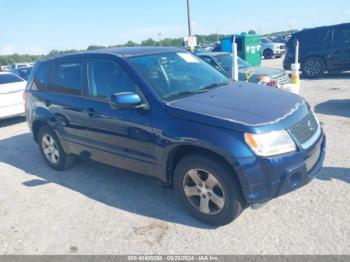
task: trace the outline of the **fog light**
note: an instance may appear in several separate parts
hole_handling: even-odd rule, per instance
[[[296,174],[291,175],[289,179],[289,182],[292,187],[295,187],[299,185],[302,177],[302,175],[298,173],[294,173]]]

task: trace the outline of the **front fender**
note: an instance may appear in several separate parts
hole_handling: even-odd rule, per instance
[[[173,118],[163,130],[157,129],[154,130],[156,137],[155,155],[160,169],[160,179],[164,181],[168,180],[167,174],[169,173],[169,168],[168,163],[173,153],[177,148],[186,146],[211,152],[226,160],[227,163],[234,169],[236,165],[236,159],[244,157],[250,157],[254,155],[250,148],[245,144],[244,135],[242,132],[203,124],[196,122]]]

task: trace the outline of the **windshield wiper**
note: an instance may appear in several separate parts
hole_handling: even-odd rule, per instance
[[[227,85],[231,82],[229,81],[223,81],[225,82],[214,83],[204,87],[199,90],[205,91],[209,91],[208,90],[222,86]]]
[[[167,100],[177,98],[183,96],[191,95],[196,94],[208,92],[211,89],[229,84],[230,82],[231,81],[226,81],[224,82],[214,83],[197,90],[193,90],[191,91],[187,90],[183,90],[176,92],[170,94],[162,98]]]
[[[179,97],[190,95],[202,93],[207,92],[207,90],[201,89],[200,90],[196,90],[192,91],[184,90],[172,93],[164,97],[164,99],[169,100],[169,99],[173,99]]]

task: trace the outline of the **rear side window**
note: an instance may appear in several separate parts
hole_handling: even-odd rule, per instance
[[[334,41],[337,43],[350,43],[350,28],[336,28],[334,31]]]
[[[33,81],[32,90],[43,91],[47,91],[49,79],[49,77],[51,70],[51,63],[44,63],[38,68],[37,72],[34,77]]]
[[[81,95],[82,85],[83,66],[81,62],[67,62],[61,63],[56,64],[55,70],[53,75],[52,82],[57,92],[72,95]]]
[[[330,29],[328,28],[320,28],[318,29],[306,30],[299,33],[295,35],[295,38],[301,42],[303,46],[312,46],[321,45],[321,43],[325,42],[327,39],[329,35]]]
[[[0,74],[0,84],[8,84],[18,82],[24,81],[24,80],[13,74]]]

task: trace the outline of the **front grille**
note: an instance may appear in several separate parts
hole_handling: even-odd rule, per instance
[[[313,113],[311,111],[304,119],[292,127],[288,129],[288,130],[292,136],[296,139],[298,143],[302,145],[309,141],[318,130],[319,126],[317,121]]]
[[[314,167],[319,159],[321,154],[321,149],[320,145],[316,147],[316,148],[311,154],[305,161],[305,165],[306,165],[307,172],[311,171]]]
[[[276,79],[279,85],[283,85],[289,82],[290,80],[288,74],[283,74],[283,75],[276,77]]]

